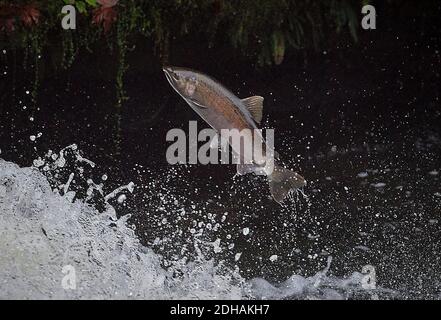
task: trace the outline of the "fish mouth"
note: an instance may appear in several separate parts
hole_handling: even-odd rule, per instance
[[[187,99],[180,90],[178,85],[179,79],[176,74],[172,67],[165,66],[162,68],[167,80],[173,89],[185,100],[187,100]]]
[[[162,70],[166,73],[168,73],[173,72],[173,68],[170,66],[163,66]]]
[[[172,70],[170,67],[163,67],[162,69],[165,74],[166,77],[168,81],[172,86],[173,84],[173,80],[172,75],[171,75],[173,71]]]

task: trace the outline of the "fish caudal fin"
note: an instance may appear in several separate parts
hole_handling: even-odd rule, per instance
[[[287,196],[292,192],[294,192],[298,189],[306,186],[306,182],[304,178],[295,172],[285,168],[281,166],[276,165],[271,175],[268,176],[268,180],[271,194],[274,200],[279,203],[282,203]]]

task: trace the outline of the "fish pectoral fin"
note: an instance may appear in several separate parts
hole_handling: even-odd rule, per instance
[[[197,102],[195,100],[187,99],[187,102],[191,105],[189,106],[201,108],[204,109],[208,108],[208,107]]]
[[[255,121],[260,124],[261,120],[262,120],[263,108],[263,104],[264,98],[260,96],[252,96],[241,100],[245,106],[248,110]]]

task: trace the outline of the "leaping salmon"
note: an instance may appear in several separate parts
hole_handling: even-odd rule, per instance
[[[254,96],[243,99],[239,98],[217,81],[202,73],[189,69],[177,67],[164,67],[163,70],[169,83],[173,88],[191,107],[205,121],[219,133],[224,129],[235,129],[240,131],[246,129],[251,132],[256,132],[257,127],[256,123],[260,124],[262,118],[263,102],[264,98],[260,96]],[[276,157],[273,170],[269,172],[264,170],[264,164],[269,156],[276,154],[274,150],[270,150],[261,134],[244,137],[244,143],[250,143],[254,146],[261,145],[263,158],[254,160],[253,155],[248,154],[241,149],[237,151],[237,146],[228,141],[232,148],[233,152],[239,155],[240,161],[237,166],[238,175],[252,172],[267,175],[270,191],[274,200],[280,203],[291,193],[306,185],[305,179],[295,172],[283,167]]]

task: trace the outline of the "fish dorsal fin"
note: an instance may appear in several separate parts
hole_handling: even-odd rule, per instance
[[[262,119],[263,104],[264,98],[260,96],[252,96],[241,100],[252,116],[254,120],[258,123],[260,123]]]

